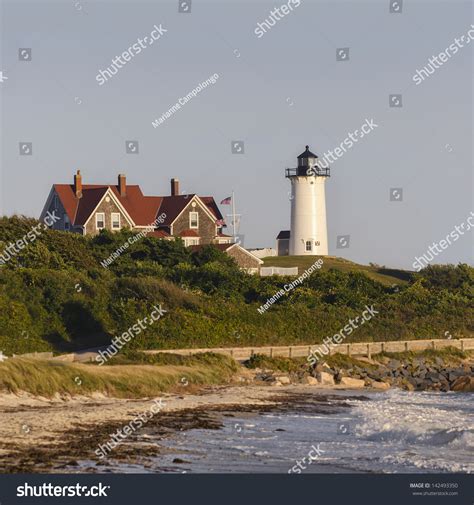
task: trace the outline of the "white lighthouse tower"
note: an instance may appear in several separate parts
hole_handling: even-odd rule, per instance
[[[291,181],[291,227],[289,239],[289,255],[328,255],[328,245],[326,211],[325,192],[326,178],[330,176],[329,167],[325,168],[318,166],[317,161],[318,157],[309,150],[309,146],[306,146],[306,150],[298,156],[298,168],[286,168],[286,177]]]

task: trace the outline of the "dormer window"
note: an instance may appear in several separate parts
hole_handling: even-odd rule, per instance
[[[189,215],[189,227],[192,229],[197,229],[199,226],[199,216],[198,212],[190,212]]]
[[[96,229],[99,230],[104,229],[105,227],[105,214],[103,213],[96,213]]]

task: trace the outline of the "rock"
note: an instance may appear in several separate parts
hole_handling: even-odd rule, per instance
[[[340,381],[340,385],[353,388],[362,388],[366,385],[364,380],[356,379],[349,377],[342,377]]]
[[[271,386],[282,386],[282,383],[278,381],[275,381],[271,383]]]
[[[415,390],[415,386],[408,380],[406,379],[402,379],[401,384],[403,388],[409,391],[413,391]]]
[[[388,383],[377,381],[372,381],[370,385],[370,387],[371,387],[378,390],[385,390],[390,388],[390,386]]]
[[[318,380],[315,378],[311,376],[306,376],[303,380],[304,383],[310,385],[315,385],[319,384]],[[331,375],[329,374],[324,374],[327,375]],[[321,372],[319,373],[323,373],[325,372]],[[332,375],[331,378],[332,380]]]
[[[389,361],[388,366],[390,369],[395,370],[401,367],[402,365],[402,363],[400,361],[393,359]]]
[[[470,392],[474,392],[474,379],[473,377],[463,376],[465,377],[460,377],[454,381],[451,385],[451,390],[454,391]]]
[[[332,374],[325,372],[320,372],[317,377],[318,382],[323,385],[334,385],[334,378]]]
[[[289,377],[284,375],[280,376],[275,376],[275,380],[281,383],[282,384],[291,384],[291,381]]]

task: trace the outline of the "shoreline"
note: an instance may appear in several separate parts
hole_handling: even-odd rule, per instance
[[[157,440],[188,429],[218,429],[222,427],[222,419],[236,414],[255,415],[265,412],[298,409],[328,414],[335,408],[347,408],[344,400],[349,397],[363,397],[363,390],[334,387],[299,385],[282,386],[277,389],[267,386],[251,385],[239,386],[231,385],[204,388],[195,394],[164,394],[160,397],[147,399],[117,399],[98,394],[87,397],[75,397],[65,400],[33,397],[27,394],[0,394],[0,413],[3,421],[0,426],[0,469],[2,473],[40,472],[71,473],[91,470],[78,467],[80,461],[99,462],[103,472],[111,463],[117,464],[134,462],[144,467],[150,464],[147,460],[160,455],[162,451],[157,445]],[[134,417],[150,409],[153,400],[163,400],[164,408],[132,435],[121,443],[102,461],[94,452],[100,444],[104,444],[117,429],[121,429]]]

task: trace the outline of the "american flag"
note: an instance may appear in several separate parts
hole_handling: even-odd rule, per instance
[[[219,203],[222,205],[230,205],[231,203],[231,201],[232,197],[228,197],[224,199]]]

